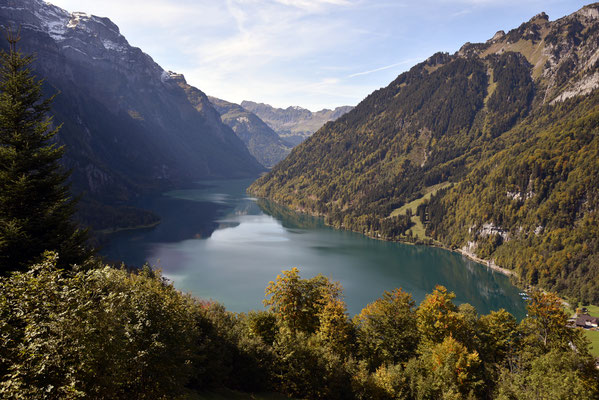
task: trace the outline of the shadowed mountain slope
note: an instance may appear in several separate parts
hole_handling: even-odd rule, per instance
[[[232,130],[221,122],[220,117],[203,94],[192,102],[181,84],[182,77],[164,70],[139,48],[132,47],[120,33],[118,27],[108,19],[77,12],[71,13],[40,0],[0,0],[0,26],[20,30],[19,51],[36,54],[35,73],[44,79],[46,95],[58,94],[53,104],[54,121],[62,126],[58,141],[68,147],[63,163],[73,170],[72,180],[75,192],[85,192],[84,219],[101,228],[106,216],[95,218],[92,203],[114,204],[128,200],[150,189],[162,189],[206,178],[244,177],[258,174],[263,169]]]

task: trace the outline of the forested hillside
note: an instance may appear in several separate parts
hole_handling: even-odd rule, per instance
[[[474,254],[515,270],[524,282],[541,285],[584,301],[599,301],[597,245],[599,237],[596,227],[596,192],[599,168],[596,155],[599,102],[599,4],[592,4],[567,17],[551,22],[544,13],[508,33],[499,32],[486,43],[465,45],[454,55],[439,53],[401,75],[387,87],[374,92],[349,113],[324,127],[292,152],[290,156],[252,186],[251,191],[303,211],[324,216],[330,225],[362,232],[371,236],[429,243],[433,241]],[[413,208],[403,206],[412,201]]]
[[[550,292],[530,290],[526,317],[520,321],[503,309],[481,316],[471,304],[454,304],[455,294],[438,285],[417,306],[411,295],[401,289],[386,291],[352,318],[348,314],[341,285],[320,274],[305,280],[297,268],[284,271],[265,286],[264,310],[232,314],[221,305],[182,293],[166,278],[148,265],[132,270],[112,267],[95,257],[84,243],[86,234],[71,221],[77,201],[69,198],[68,174],[59,163],[67,150],[53,140],[61,132],[49,114],[54,99],[42,96],[42,82],[31,75],[31,59],[17,51],[18,35],[8,31],[9,53],[0,52],[0,397],[4,399],[205,399],[207,389],[226,388],[248,392],[265,391],[301,399],[354,400],[569,399],[595,400],[599,394],[599,373],[583,330],[568,326],[561,298]],[[483,148],[490,156],[472,168],[466,163],[444,178],[454,179],[454,190],[442,184],[424,205],[423,220],[432,222],[440,212],[455,206],[450,195],[468,186],[469,177],[478,176],[511,185],[508,197],[519,201],[536,197],[530,193],[565,186],[574,197],[595,183],[585,169],[577,172],[577,165],[591,165],[598,151],[594,138],[597,115],[592,94],[583,103],[572,100],[542,109],[535,118],[520,116],[524,122],[501,137],[506,144],[503,149]],[[595,196],[580,204],[556,198],[549,210],[531,210],[531,220],[536,224],[535,215],[546,216],[538,235],[562,223],[554,215],[581,215],[581,223],[594,224]],[[436,84],[440,90],[451,90],[443,81],[458,75],[462,90],[471,93],[484,81],[480,63],[455,63]],[[180,89],[196,112],[214,116],[216,111],[205,103],[204,93],[186,84],[181,76],[164,76],[176,93]],[[447,126],[465,128],[470,113],[444,120]],[[554,146],[571,147],[583,161],[564,159]],[[511,175],[531,168],[534,179],[524,190],[525,178],[509,180]],[[506,176],[494,174],[498,167],[516,155],[520,162],[503,165]],[[411,224],[411,214],[406,212],[388,220]],[[527,154],[530,139],[545,152]],[[559,171],[574,171],[565,178],[555,177]],[[547,122],[558,112],[561,124]],[[442,234],[452,237],[451,224]],[[482,188],[476,195],[493,196]],[[521,125],[537,132],[517,131]],[[438,90],[421,83],[423,90]],[[479,104],[477,96],[469,104]]]

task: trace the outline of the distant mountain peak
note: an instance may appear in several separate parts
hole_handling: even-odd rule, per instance
[[[161,75],[161,78],[162,82],[170,81],[174,81],[178,83],[187,84],[187,82],[184,75],[176,72],[170,71],[163,71]]]
[[[267,104],[243,100],[240,106],[255,114],[259,117],[282,138],[293,145],[297,145],[319,129],[327,122],[335,120],[351,110],[354,107],[348,106],[344,106],[338,107],[333,110],[325,109],[315,112],[299,106],[290,106],[285,109],[273,107]]]
[[[214,97],[208,96],[209,100],[220,115],[223,122],[230,127],[235,133],[246,145],[251,154],[263,165],[268,168],[271,168],[287,156],[290,152],[293,146],[285,141],[263,121],[256,115],[237,104],[232,103]]]
[[[544,12],[542,12],[532,17],[529,21],[530,22],[536,21],[538,20],[545,21],[549,21],[549,16]]]

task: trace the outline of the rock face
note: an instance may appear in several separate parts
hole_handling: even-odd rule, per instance
[[[208,98],[216,110],[220,113],[222,122],[232,128],[235,133],[245,144],[252,155],[265,167],[270,168],[286,157],[290,153],[293,146],[285,141],[263,121],[253,113],[236,104],[212,97]]]
[[[35,54],[34,72],[45,80],[45,91],[49,96],[59,92],[53,104],[54,121],[63,124],[59,137],[60,143],[68,146],[64,164],[73,170],[74,189],[106,202],[124,201],[149,188],[158,189],[206,178],[244,177],[258,174],[264,169],[249,153],[242,141],[224,124],[203,93],[195,89],[195,101],[191,101],[182,76],[164,70],[139,48],[132,47],[120,33],[118,27],[108,19],[77,12],[71,13],[40,0],[0,0],[0,25],[14,29],[20,27],[19,51]],[[4,49],[7,43],[0,43]]]
[[[353,106],[344,106],[338,107],[333,110],[325,109],[314,113],[309,110],[296,106],[292,106],[285,109],[275,108],[267,104],[244,101],[240,105],[247,110],[255,114],[261,119],[286,141],[295,146],[303,141],[323,126],[327,122],[335,120],[351,110]]]

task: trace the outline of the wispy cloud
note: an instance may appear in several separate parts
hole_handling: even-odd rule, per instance
[[[239,101],[239,92],[246,92],[246,99],[252,97],[252,93],[232,87],[231,83],[243,79],[245,88],[254,86],[252,82],[258,82],[259,92],[253,95],[263,92],[281,75],[286,76],[277,83],[281,90],[289,92],[290,88],[285,82],[292,82],[305,92],[314,91],[323,86],[302,79],[292,76],[297,75],[303,78],[311,62],[328,53],[341,51],[357,41],[363,32],[349,30],[345,22],[330,15],[331,12],[352,6],[352,2],[345,0],[326,0],[314,1],[292,0],[255,1],[249,0],[228,0],[225,7],[234,22],[234,29],[209,40],[200,41],[195,45],[182,50],[188,57],[193,58],[198,66],[187,78],[205,90],[221,89],[211,93],[228,93],[229,99]],[[339,82],[337,78],[328,78],[324,81],[330,87]],[[314,65],[314,72],[319,71],[319,65]]]
[[[193,7],[186,1],[152,0],[104,0],[100,1],[80,0],[50,0],[50,2],[70,11],[81,11],[100,16],[108,17],[119,24],[121,28],[145,26],[153,26],[157,28],[171,27],[177,24],[180,26],[192,23],[194,21],[201,21],[213,27],[223,25],[228,17],[221,9],[217,2],[202,1],[200,7]]]
[[[404,60],[399,62],[384,66],[369,70],[360,72],[354,73],[348,76],[348,78],[352,78],[360,76],[368,75],[374,73],[386,70],[400,66],[412,65],[416,63],[422,59],[415,58],[411,58],[413,59]]]
[[[295,7],[301,9],[312,12],[316,12],[321,11],[328,6],[347,6],[352,4],[352,1],[348,0],[274,0],[278,3],[283,5]]]
[[[462,9],[464,10],[457,11],[451,14],[450,17],[454,18],[470,14],[474,11],[471,9]]]
[[[522,2],[522,0],[441,0],[440,3],[450,4],[454,4],[458,5],[462,4],[481,5],[497,5],[499,6],[514,3]],[[530,2],[535,3],[541,3],[547,0],[527,0]]]

